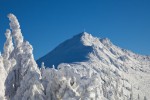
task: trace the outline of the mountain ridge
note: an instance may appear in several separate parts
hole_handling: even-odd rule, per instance
[[[92,45],[99,46],[101,48],[105,48],[110,49],[111,53],[115,53],[117,51],[112,50],[111,46],[115,46],[115,48],[117,48],[125,53],[128,54],[136,56],[135,58],[139,57],[137,56],[143,57],[143,59],[150,59],[150,56],[148,55],[144,55],[138,54],[126,49],[121,48],[113,44],[110,40],[111,39],[105,38],[100,38],[94,37],[90,34],[86,32],[81,32],[83,33],[80,33],[76,35],[69,39],[68,39],[60,44],[55,48],[47,54],[42,57],[40,57],[37,61],[37,63],[40,67],[41,65],[41,64],[44,60],[45,65],[51,67],[52,67],[52,65],[58,66],[61,63],[66,63],[79,62],[88,60],[87,55],[88,57],[88,53],[92,52],[93,48]],[[61,60],[56,62],[56,59],[58,59],[53,57],[57,56],[58,55],[63,59],[59,59]],[[68,60],[70,58],[66,56],[74,57],[78,57],[71,60]],[[74,52],[78,50],[79,52]],[[72,55],[72,54],[76,54],[77,55]],[[55,60],[51,59],[51,58],[55,58],[53,59]],[[50,63],[52,64],[48,64],[48,62]],[[84,52],[81,52],[82,50]],[[71,51],[72,49],[72,53]],[[81,51],[79,51],[80,49]],[[65,60],[66,58],[67,60]],[[71,55],[68,55],[69,54]]]

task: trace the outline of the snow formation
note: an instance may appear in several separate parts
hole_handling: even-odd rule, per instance
[[[17,19],[13,14],[9,14],[8,17],[10,21],[10,29],[7,29],[5,34],[6,38],[6,43],[5,41],[3,52],[0,56],[0,94],[0,100],[148,100],[150,92],[150,56],[145,56],[139,55],[127,50],[118,47],[111,43],[110,39],[101,39],[94,37],[88,33],[84,32],[64,42],[54,49],[53,51],[41,58],[37,61],[38,65],[37,65],[33,55],[33,49],[29,42],[24,40],[21,31],[19,23]]]

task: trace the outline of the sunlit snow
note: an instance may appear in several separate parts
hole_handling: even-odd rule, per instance
[[[8,17],[10,21],[10,29],[7,29],[5,34],[6,38],[6,42],[4,44],[4,48],[2,54],[0,54],[0,92],[0,100],[148,100],[150,97],[150,56],[142,56],[116,46],[107,38],[103,39],[97,38],[86,32],[81,33],[66,41],[61,44],[52,51],[45,56],[41,58],[36,62],[33,55],[33,48],[31,44],[23,38],[18,20],[13,14],[9,14]]]

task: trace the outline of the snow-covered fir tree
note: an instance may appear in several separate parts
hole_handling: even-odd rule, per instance
[[[6,71],[4,68],[3,59],[3,58],[0,52],[0,100],[5,100],[5,84],[6,74],[7,76]]]
[[[43,100],[44,100],[44,96],[42,84],[40,82],[40,77],[41,79],[40,72],[40,71],[34,59],[32,51],[34,50],[28,41],[24,41],[21,31],[19,23],[17,19],[13,14],[9,14],[8,17],[10,21],[10,28],[12,32],[12,36],[14,41],[14,49],[9,49],[13,47],[11,40],[12,40],[10,36],[10,31],[6,32],[7,33],[6,36],[7,37],[6,44],[8,44],[9,45],[5,45],[4,53],[4,57],[7,59],[13,59],[16,61],[14,66],[12,66],[13,68],[8,73],[8,74],[5,84],[6,82],[6,95],[8,99],[21,100],[25,98],[26,98],[29,100],[35,99],[38,98],[43,98]],[[26,93],[30,93],[31,95],[29,96],[28,97]],[[10,52],[12,52],[11,56],[9,58]],[[43,92],[43,97],[39,97],[42,95]],[[33,93],[30,92],[32,91]]]

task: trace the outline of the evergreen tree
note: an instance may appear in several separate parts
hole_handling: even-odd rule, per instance
[[[3,58],[0,53],[0,79],[1,77],[0,82],[0,100],[5,100],[5,84],[4,84],[6,77],[6,72],[4,68],[3,62]]]
[[[9,14],[8,17],[10,21],[10,29],[11,27],[13,39],[15,44],[14,45],[14,49],[12,55],[12,59],[13,57],[16,61],[16,63],[12,70],[8,73],[8,78],[6,82],[6,96],[11,99],[13,98],[16,100],[21,100],[26,97],[26,93],[30,93],[26,91],[34,91],[33,95],[29,96],[28,99],[37,98],[37,95],[39,98],[43,98],[43,100],[44,100],[44,93],[42,93],[44,89],[41,83],[40,82],[40,78],[41,78],[40,74],[40,70],[38,68],[33,56],[33,52],[32,54],[33,49],[29,42],[23,40],[23,38],[20,27],[19,23],[17,19],[13,14]],[[37,92],[40,91],[42,91],[41,92]]]

